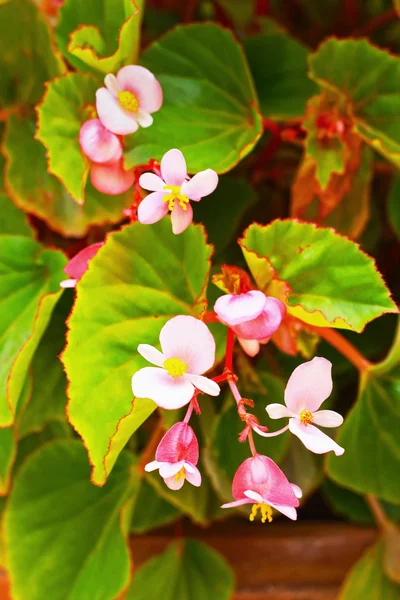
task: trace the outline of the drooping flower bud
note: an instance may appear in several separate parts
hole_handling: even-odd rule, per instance
[[[81,278],[87,270],[91,259],[96,255],[98,251],[104,244],[104,242],[98,242],[86,247],[75,255],[67,264],[64,269],[64,272],[71,278],[60,283],[60,287],[68,288],[75,287],[76,284]]]
[[[80,131],[79,136],[80,145],[83,151],[90,160],[96,163],[105,164],[103,163],[111,164],[118,161],[122,156],[123,151],[121,142],[119,138],[104,127],[99,119],[91,119],[82,124]]]

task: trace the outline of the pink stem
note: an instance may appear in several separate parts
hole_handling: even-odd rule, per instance
[[[257,456],[257,452],[254,443],[252,431],[249,427],[248,435],[247,440],[248,438],[249,445],[253,456]]]
[[[288,425],[283,428],[277,431],[268,433],[266,432],[261,431],[257,426],[253,426],[253,430],[261,436],[264,437],[272,437],[277,436],[283,433],[289,429],[289,425]]]
[[[193,403],[194,402],[190,401],[186,414],[183,421],[184,423],[188,423],[191,417],[193,410]]]

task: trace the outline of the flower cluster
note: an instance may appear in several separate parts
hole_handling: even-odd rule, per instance
[[[156,367],[142,367],[132,376],[132,391],[137,398],[151,398],[159,407],[170,410],[189,405],[185,417],[170,428],[159,443],[154,460],[145,466],[146,471],[158,470],[166,485],[173,490],[180,490],[186,480],[194,486],[201,486],[201,474],[197,467],[199,459],[199,444],[189,421],[194,412],[201,414],[198,394],[205,393],[216,397],[221,392],[217,382],[227,381],[237,403],[239,417],[246,423],[245,434],[240,440],[248,439],[252,455],[239,466],[232,482],[233,502],[222,504],[223,509],[252,503],[250,521],[254,520],[259,510],[262,522],[271,521],[273,508],[295,521],[302,491],[296,484],[290,483],[282,471],[270,457],[257,454],[253,438],[253,432],[266,437],[280,435],[288,430],[298,437],[309,450],[319,454],[332,451],[338,456],[345,451],[335,441],[314,426],[335,427],[344,421],[338,413],[328,410],[318,410],[323,401],[327,399],[332,390],[331,363],[320,356],[297,367],[290,377],[285,390],[284,404],[276,403],[267,406],[266,410],[271,419],[289,417],[289,424],[277,432],[267,433],[267,428],[260,425],[255,417],[247,413],[244,405],[253,403],[242,398],[236,385],[237,377],[227,367],[222,375],[211,378],[204,376],[215,364],[215,341],[205,322],[190,316],[177,316],[168,321],[161,330],[159,338],[161,350],[147,344],[139,344],[138,353]],[[217,302],[215,310],[221,320],[242,340],[265,342],[274,332],[284,310],[276,299],[249,291],[242,294],[222,296]],[[233,353],[233,347],[226,351]]]

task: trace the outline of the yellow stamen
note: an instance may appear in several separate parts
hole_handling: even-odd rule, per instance
[[[187,204],[190,202],[186,195],[181,193],[181,186],[164,185],[163,190],[169,191],[169,193],[164,195],[163,202],[168,202],[168,210],[172,210],[174,206],[174,201],[177,200],[179,201],[179,205],[181,206],[183,210],[187,210]]]
[[[305,409],[301,411],[299,417],[300,422],[305,425],[311,424],[313,420],[313,413]]]
[[[134,113],[138,111],[139,106],[139,102],[135,95],[131,92],[126,90],[118,92],[118,99],[122,107],[128,111]]]
[[[186,477],[186,473],[184,467],[182,467],[182,468],[179,472],[175,474],[175,480],[178,481],[182,478],[185,479]]]
[[[163,368],[167,371],[170,376],[175,377],[179,377],[183,375],[188,369],[188,365],[178,358],[167,358],[163,364]]]
[[[264,523],[268,520],[268,522],[272,522],[272,510],[270,506],[266,504],[259,503],[254,505],[253,504],[251,513],[249,517],[249,520],[253,522],[258,513],[258,509],[260,509],[261,517],[261,522]]]

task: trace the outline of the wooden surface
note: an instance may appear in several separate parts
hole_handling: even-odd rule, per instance
[[[209,529],[198,528],[185,523],[183,535],[199,538],[209,544],[224,555],[236,573],[236,591],[232,600],[335,600],[340,586],[347,572],[358,559],[366,548],[373,543],[376,533],[373,529],[356,527],[339,523],[274,523],[270,525],[252,524],[242,521],[229,521],[215,524]],[[167,528],[150,534],[131,537],[131,546],[135,567],[140,565],[149,558],[161,552],[173,537],[173,529]],[[0,600],[10,600],[6,573],[0,571]]]

